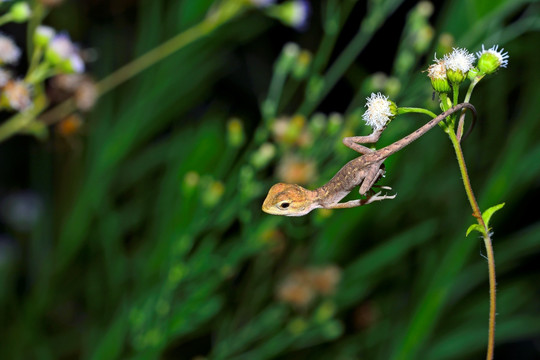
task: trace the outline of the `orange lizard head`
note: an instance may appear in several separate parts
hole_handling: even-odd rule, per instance
[[[320,207],[316,201],[314,192],[295,184],[278,183],[271,187],[265,200],[262,206],[262,210],[267,213],[274,215],[295,216],[302,216],[314,209]]]

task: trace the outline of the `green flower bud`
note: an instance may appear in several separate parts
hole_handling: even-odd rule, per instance
[[[491,74],[498,70],[501,67],[507,67],[509,57],[508,52],[504,52],[503,53],[504,49],[498,50],[498,45],[496,45],[491,48],[486,50],[482,44],[482,51],[477,52],[478,62],[477,66],[478,70],[486,74]]]
[[[31,10],[29,5],[25,2],[19,2],[17,3],[16,3],[11,7],[9,12],[13,21],[19,23],[25,22],[26,21],[30,18],[31,14]]]
[[[481,74],[481,73],[477,67],[473,67],[470,71],[469,69],[468,76],[467,74],[469,80],[471,80],[471,81],[479,75]]]
[[[453,84],[460,84],[467,78],[467,74],[460,70],[457,70],[447,69],[447,77],[449,81]]]
[[[295,28],[298,30],[302,30],[306,28],[308,20],[311,10],[310,4],[305,0],[292,0],[279,5],[273,6],[268,9],[268,14],[279,20],[284,24]]]
[[[298,57],[300,53],[300,47],[296,43],[290,42],[284,45],[281,55],[276,65],[276,71],[280,73],[285,74],[289,72],[293,67],[297,61]]]
[[[37,46],[41,46],[44,47],[48,45],[51,40],[55,35],[55,30],[52,28],[48,26],[41,25],[36,28],[34,35],[34,42]]]

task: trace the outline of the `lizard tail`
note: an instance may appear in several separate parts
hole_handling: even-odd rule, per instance
[[[420,137],[430,130],[447,117],[455,113],[464,109],[470,110],[473,116],[473,124],[476,120],[477,114],[474,106],[469,103],[461,103],[442,113],[412,133],[399,140],[392,144],[380,149],[373,154],[377,156],[377,160],[384,159],[400,150]]]

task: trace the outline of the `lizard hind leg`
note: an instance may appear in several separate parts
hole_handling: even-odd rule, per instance
[[[384,163],[380,162],[372,165],[367,169],[366,174],[363,180],[359,190],[360,195],[364,195],[374,186],[376,182],[384,176],[385,172],[385,168]]]

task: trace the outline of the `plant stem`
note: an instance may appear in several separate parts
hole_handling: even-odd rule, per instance
[[[11,14],[9,13],[6,14],[0,17],[0,26],[1,26],[12,21],[13,18]]]
[[[477,219],[478,223],[482,228],[483,238],[487,253],[489,277],[490,299],[489,324],[488,337],[488,343],[486,360],[493,360],[494,346],[495,320],[496,310],[496,286],[495,263],[492,241],[489,234],[489,230],[484,221],[479,207],[473,192],[460,143],[453,130],[449,129],[448,133],[456,154],[466,193],[472,209],[473,211],[473,216]]]
[[[34,104],[34,106],[25,112],[17,113],[19,114],[14,115],[6,121],[0,126],[0,143],[15,134],[22,130],[30,124],[35,118],[46,106],[46,100],[43,95],[38,95]]]
[[[420,113],[425,114],[433,118],[435,118],[437,115],[431,111],[427,110],[427,109],[411,107],[399,107],[398,110],[398,114],[413,113]]]
[[[464,100],[463,102],[469,103],[474,88],[478,83],[485,75],[475,77],[470,84]],[[465,111],[462,111],[458,124],[457,137],[457,139],[461,142],[462,138],[463,130],[465,115]]]

